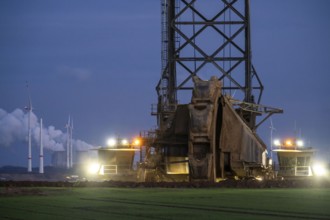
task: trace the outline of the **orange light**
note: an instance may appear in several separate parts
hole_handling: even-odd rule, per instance
[[[285,145],[288,146],[292,146],[293,144],[291,140],[286,140]]]
[[[138,146],[141,144],[141,140],[138,138],[137,138],[133,140],[133,145]]]

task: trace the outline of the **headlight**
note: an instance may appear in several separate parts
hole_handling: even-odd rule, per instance
[[[111,147],[115,147],[113,146],[117,145],[117,140],[113,138],[111,138],[107,140],[107,145]]]
[[[88,167],[88,173],[91,174],[98,174],[100,170],[100,164],[96,163],[91,163]]]
[[[327,174],[327,170],[325,166],[322,164],[316,164],[314,165],[313,166],[313,172],[315,176],[325,176]]]

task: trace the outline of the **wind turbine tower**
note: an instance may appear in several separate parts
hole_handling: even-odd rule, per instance
[[[33,111],[32,103],[30,95],[29,86],[27,82],[26,85],[28,93],[29,102],[28,106],[25,107],[25,110],[28,111],[28,172],[32,172],[32,161],[31,138],[31,119],[32,109]]]
[[[71,119],[70,130],[70,168],[74,167],[73,166],[73,145],[72,141],[73,131],[73,118]]]
[[[70,115],[69,117],[67,125],[66,123],[67,133],[67,149],[66,147],[67,152],[65,153],[67,153],[66,157],[67,161],[67,169],[71,168],[70,167],[70,162],[69,158],[70,154],[70,148],[69,150],[70,146],[70,136],[69,134],[70,130],[69,126],[70,128]]]
[[[44,165],[43,150],[43,135],[42,131],[43,127],[43,122],[41,117],[40,122],[40,160],[39,169],[39,173],[42,174],[44,173]]]
[[[66,126],[67,130],[67,169],[72,168],[73,161],[72,160],[72,151],[73,153],[72,146],[72,136],[73,124],[73,120],[70,119],[70,115],[68,121],[68,122]]]

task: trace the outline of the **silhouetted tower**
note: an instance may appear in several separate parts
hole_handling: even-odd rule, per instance
[[[161,0],[162,24],[162,63],[161,78],[156,88],[158,96],[157,112],[159,129],[162,131],[168,127],[170,122],[169,117],[174,113],[178,103],[188,103],[193,87],[192,77],[196,75],[202,79],[207,80],[212,76],[216,76],[222,81],[224,94],[230,95],[237,99],[247,103],[254,103],[259,104],[262,96],[263,86],[251,62],[250,20],[249,9],[249,0]],[[240,112],[250,127],[255,126],[255,116],[250,112]]]

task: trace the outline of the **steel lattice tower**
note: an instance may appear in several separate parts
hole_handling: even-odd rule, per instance
[[[162,130],[167,127],[167,119],[176,110],[176,105],[187,97],[186,90],[190,94],[193,87],[192,77],[196,75],[202,79],[207,80],[212,76],[216,76],[223,82],[223,93],[247,103],[254,103],[259,104],[262,96],[263,86],[252,64],[251,59],[250,23],[249,6],[249,0],[161,0],[162,22],[162,63],[161,78],[156,88],[158,95],[158,100],[157,111],[159,128]]]

